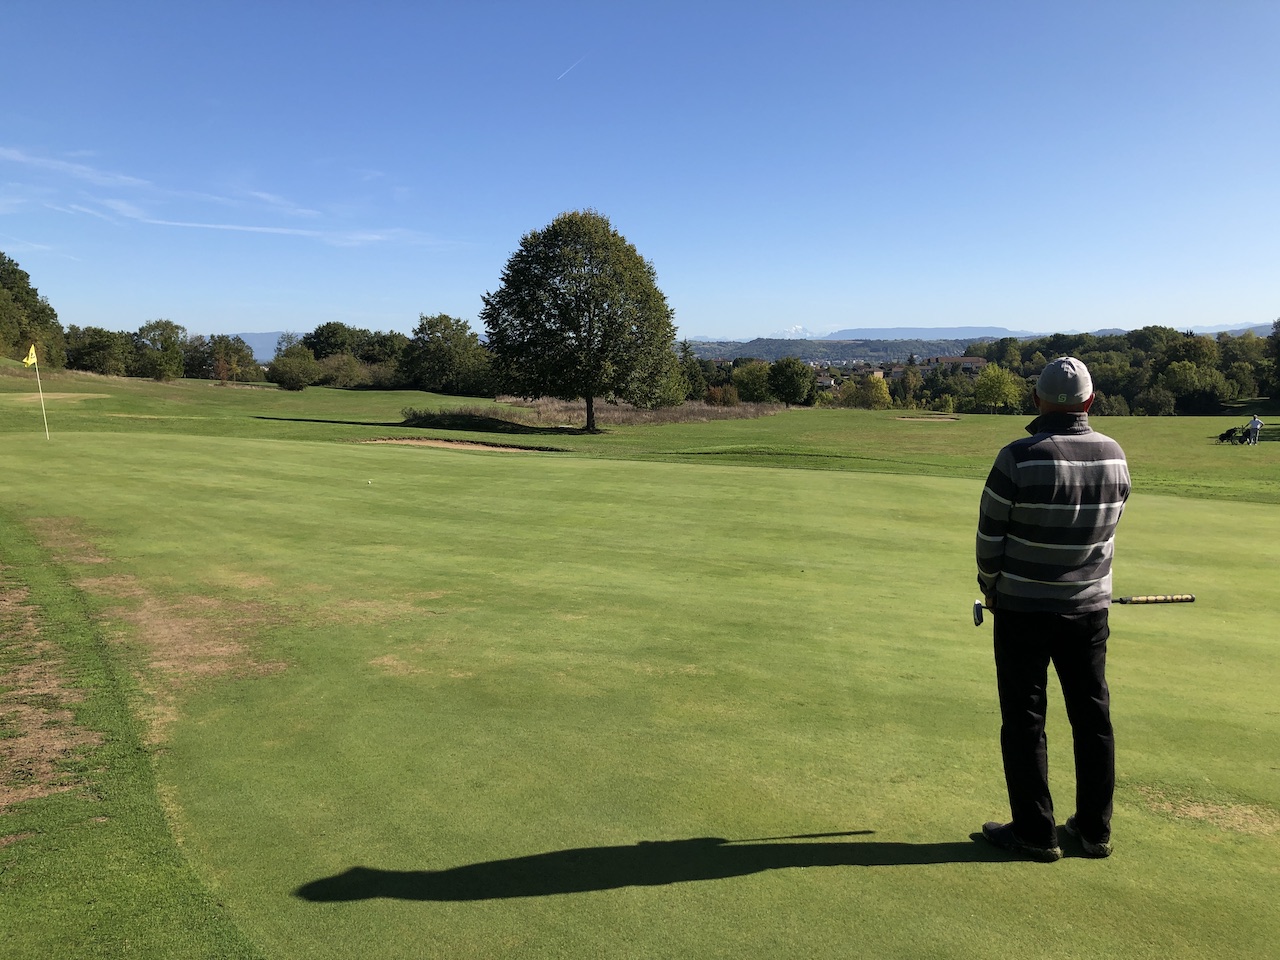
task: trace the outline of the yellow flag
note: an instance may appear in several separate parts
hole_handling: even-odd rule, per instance
[[[23,361],[24,364],[29,367],[32,365],[37,363],[36,353],[34,343],[30,349],[28,354]]]

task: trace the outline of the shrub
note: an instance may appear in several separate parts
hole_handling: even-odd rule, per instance
[[[710,406],[727,407],[739,406],[740,401],[738,389],[730,383],[729,385],[707,387],[705,398],[706,404]]]

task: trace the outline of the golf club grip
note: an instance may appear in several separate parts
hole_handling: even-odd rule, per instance
[[[1155,595],[1120,597],[1114,601],[1121,604],[1146,604],[1169,603],[1186,603],[1195,602],[1195,596],[1190,594],[1177,594],[1173,595]]]

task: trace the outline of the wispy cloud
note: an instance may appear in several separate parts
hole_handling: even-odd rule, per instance
[[[0,147],[0,159],[10,162],[64,174],[71,177],[101,186],[152,187],[149,181],[123,174],[100,170],[87,165],[54,158],[34,156],[13,148]]]
[[[291,216],[306,217],[318,217],[322,215],[319,211],[301,206],[286,198],[270,193],[259,191],[248,191],[245,195],[264,204],[273,209]]]
[[[162,186],[143,178],[97,168],[84,163],[37,155],[18,148],[0,146],[0,163],[7,162],[98,187],[111,188],[113,196],[91,196],[89,190],[79,189],[77,199],[58,200],[55,191],[48,187],[35,188],[24,184],[7,184],[8,198],[0,194],[0,211],[35,201],[60,212],[94,217],[112,222],[126,221],[158,227],[305,238],[334,246],[355,247],[386,243],[451,246],[412,230],[394,229],[301,227],[266,223],[222,222],[220,217],[163,215],[159,210],[185,206],[183,213],[198,212],[192,203],[259,213],[265,221],[281,217],[322,221],[326,214],[281,195],[263,190],[236,188],[228,196]],[[364,171],[365,179],[378,179],[384,175],[379,171]]]
[[[154,226],[174,228],[310,238],[331,245],[347,247],[355,247],[395,241],[407,243],[432,243],[425,237],[412,231],[396,229],[386,230],[353,229],[349,230],[329,230],[263,225],[168,219],[151,215],[134,204],[119,200],[102,200],[102,204],[120,216],[136,222]]]
[[[114,222],[113,218],[102,212],[83,205],[74,203],[65,205],[50,203],[44,205],[49,209],[64,213],[89,215],[110,222]]]
[[[116,199],[103,199],[98,201],[100,205],[125,218],[142,221],[147,219],[148,214],[132,202]]]
[[[10,253],[41,252],[48,252],[56,249],[49,245],[27,240],[7,234],[0,234],[0,240],[4,241],[5,249]]]

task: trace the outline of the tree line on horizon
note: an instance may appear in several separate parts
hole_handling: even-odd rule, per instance
[[[1030,413],[1033,380],[1049,359],[1072,354],[1089,365],[1097,395],[1094,412],[1105,416],[1214,414],[1228,402],[1273,395],[1280,383],[1280,319],[1266,339],[1252,334],[1207,336],[1156,325],[1117,334],[1056,334],[1033,339],[1006,338],[971,345],[966,354],[988,361],[975,377],[952,363],[923,368],[912,355],[906,364],[886,362],[856,371],[788,356],[772,361],[743,356],[727,362],[700,358],[690,342],[675,343],[672,313],[656,284],[653,269],[602,215],[590,210],[563,214],[545,228],[526,235],[504,269],[500,288],[484,297],[485,341],[464,320],[444,314],[421,314],[412,334],[374,331],[331,321],[305,334],[284,333],[269,364],[260,364],[241,336],[191,334],[170,319],[152,320],[132,333],[63,325],[15,260],[0,252],[0,353],[17,359],[34,343],[43,366],[160,380],[187,378],[249,382],[266,380],[293,391],[316,385],[344,388],[408,389],[470,397],[513,395],[587,401],[589,423],[594,399],[653,407],[700,401],[716,406],[780,401],[789,405],[919,409],[947,412]]]

